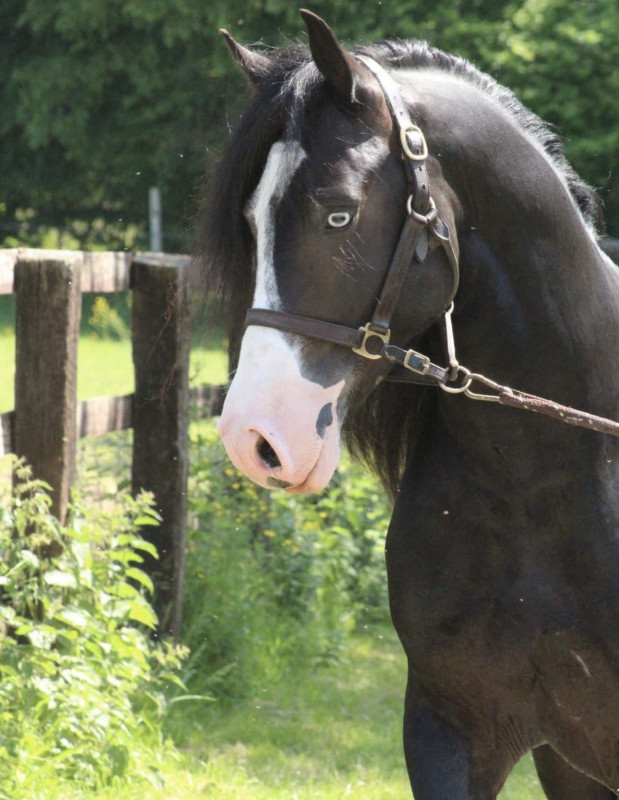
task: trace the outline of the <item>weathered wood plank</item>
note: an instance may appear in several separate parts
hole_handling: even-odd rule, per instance
[[[148,252],[138,252],[133,257],[133,263],[149,266],[171,267],[179,269],[186,268],[190,265],[190,256],[179,254],[158,253]]]
[[[0,456],[4,456],[13,452],[12,438],[13,418],[13,411],[0,414]]]
[[[18,251],[5,249],[0,251],[0,295],[13,293],[13,283],[14,267],[16,260],[16,252]]]
[[[127,430],[132,427],[133,393],[122,396],[110,396],[90,398],[77,404],[77,437],[82,438]],[[220,414],[227,387],[222,385],[193,387],[189,392],[189,404],[196,409],[200,418],[208,418]],[[0,413],[0,457],[14,452],[12,442],[12,432],[14,411]]]
[[[77,433],[79,438],[101,435],[107,433],[130,429],[132,422],[132,416],[133,394],[122,396],[110,396],[90,398],[78,404],[77,415]]]
[[[199,418],[206,418],[220,415],[223,405],[227,386],[223,385],[206,385],[204,386],[194,387],[189,390],[189,405],[197,410]]]
[[[34,257],[42,261],[47,260],[61,260],[66,263],[71,264],[74,269],[81,271],[81,291],[86,292],[98,292],[103,293],[129,290],[130,279],[130,266],[132,257],[131,253],[123,252],[97,252],[38,250],[19,249],[18,254],[18,261],[29,260]]]
[[[88,292],[105,293],[125,291],[129,290],[130,280],[131,253],[121,252],[91,253],[83,253],[82,276],[82,292]]]
[[[148,559],[144,565],[156,586],[155,605],[160,621],[160,632],[178,636],[182,610],[182,591],[185,567],[185,532],[188,455],[187,447],[189,336],[186,270],[178,267],[153,265],[137,258],[132,266],[132,325],[135,390],[133,410],[134,443],[133,447],[132,486],[134,492],[145,489],[154,493],[156,507],[162,518],[161,526],[145,528],[141,534],[156,546],[160,556],[159,561]]]
[[[13,432],[13,446],[17,455],[26,459],[32,467],[34,476],[44,480],[51,485],[52,513],[63,522],[67,513],[70,487],[74,479],[76,452],[76,403],[77,347],[81,312],[80,271],[76,261],[59,253],[56,260],[50,260],[44,251],[29,251],[26,257],[20,256],[15,266],[16,332],[15,406]]]
[[[127,291],[130,287],[131,262],[154,266],[168,266],[176,268],[183,268],[189,265],[189,256],[163,253],[95,252],[15,248],[0,250],[0,294],[11,294],[13,290],[13,277],[15,264],[20,260],[61,261],[70,264],[76,269],[81,269],[81,292],[105,293]]]

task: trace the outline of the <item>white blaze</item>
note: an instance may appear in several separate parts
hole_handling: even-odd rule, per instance
[[[248,217],[252,220],[257,240],[257,265],[256,286],[253,307],[276,309],[281,305],[277,288],[274,269],[275,217],[277,205],[287,191],[300,164],[307,157],[299,142],[276,142],[271,148],[262,177],[249,202],[246,212]]]
[[[302,491],[317,491],[327,484],[339,461],[340,452],[337,402],[345,381],[326,388],[303,377],[300,362],[300,352],[283,333],[267,327],[249,326],[243,338],[237,371],[229,391],[219,425],[219,430],[231,460],[254,481],[264,486],[271,485],[274,478]],[[277,286],[274,262],[276,211],[306,155],[299,142],[277,142],[272,147],[261,179],[246,208],[246,215],[256,235],[257,269],[253,307],[283,310]],[[264,438],[277,452],[280,466],[269,466],[260,458],[257,446]],[[322,408],[331,403],[334,422],[320,434],[317,430],[317,420]]]

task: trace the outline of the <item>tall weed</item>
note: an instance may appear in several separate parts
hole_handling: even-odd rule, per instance
[[[151,545],[139,536],[140,525],[158,523],[149,497],[121,497],[113,513],[87,512],[77,506],[70,524],[62,527],[49,511],[50,501],[46,485],[31,478],[30,469],[18,464],[16,487],[0,518],[0,798],[30,797],[29,782],[46,774],[51,779],[77,781],[85,788],[101,787],[132,772],[156,781],[157,773],[154,745],[161,745],[162,720],[167,709],[165,687],[182,685],[177,676],[184,652],[169,645],[154,645],[150,637],[157,620],[147,597],[152,590],[150,579],[140,568],[143,553],[155,554]]]

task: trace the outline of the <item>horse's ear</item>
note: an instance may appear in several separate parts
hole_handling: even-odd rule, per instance
[[[348,105],[355,106],[363,102],[363,89],[368,83],[369,72],[350,54],[346,51],[324,20],[312,12],[301,8],[300,13],[308,30],[309,45],[313,60],[321,73],[338,96],[342,100]]]
[[[245,73],[254,86],[259,86],[269,71],[271,64],[269,59],[261,54],[253,51],[237,43],[230,33],[224,29],[220,29],[219,33],[224,37],[229,48],[233,56]]]

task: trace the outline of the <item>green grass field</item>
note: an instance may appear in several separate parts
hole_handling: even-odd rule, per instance
[[[108,295],[109,301],[105,301],[103,314],[94,312],[94,296],[89,295],[84,298],[81,332],[78,351],[78,399],[83,400],[91,397],[130,394],[134,388],[131,348],[129,336],[130,314],[126,297],[122,295]],[[11,410],[14,404],[15,341],[13,297],[0,295],[0,413]],[[221,336],[215,331],[211,335],[195,336],[191,351],[190,374],[191,384],[225,383],[227,379],[227,363],[221,342]],[[120,339],[114,335],[118,330],[127,332],[127,336]],[[204,320],[200,320],[201,324],[208,329]]]
[[[82,336],[79,343],[78,356],[78,398],[82,400],[91,397],[110,395],[122,395],[131,393],[134,387],[131,349],[129,340],[118,341],[101,339],[90,336]],[[192,347],[190,367],[191,385],[199,385],[203,383],[225,383],[227,374],[226,358],[220,348]],[[14,403],[15,338],[12,333],[5,332],[0,338],[0,413],[12,410]]]
[[[178,747],[163,749],[157,779],[89,794],[64,792],[62,800],[142,800],[146,791],[150,800],[193,800],[200,798],[224,800],[401,800],[411,797],[400,741],[401,710],[405,679],[405,661],[394,633],[386,625],[364,629],[352,635],[339,664],[327,667],[303,666],[265,688],[258,695],[231,705],[190,702],[179,704],[169,727]],[[541,800],[542,796],[529,758],[519,764],[501,794],[499,800]],[[57,797],[43,786],[40,800]]]

